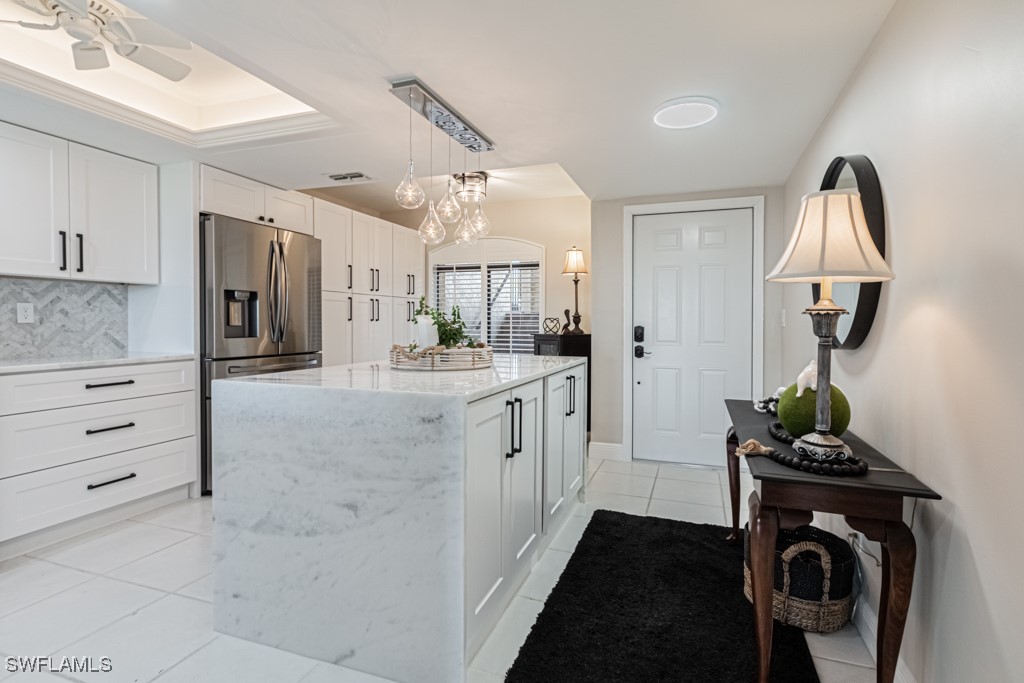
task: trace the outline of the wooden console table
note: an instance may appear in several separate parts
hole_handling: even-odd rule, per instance
[[[760,485],[760,495],[755,491],[749,498],[751,580],[759,654],[759,680],[764,683],[768,681],[773,626],[772,603],[774,580],[774,552],[779,528],[790,529],[810,523],[814,512],[842,514],[851,527],[882,546],[882,584],[878,617],[876,681],[887,683],[893,681],[910,601],[916,555],[916,544],[911,530],[903,521],[903,498],[941,499],[938,494],[850,432],[842,437],[857,456],[867,461],[870,469],[867,475],[858,477],[833,477],[813,474],[785,467],[766,457],[751,457],[747,459],[751,475]],[[734,455],[738,444],[753,439],[778,449],[789,448],[772,438],[767,428],[772,418],[754,411],[751,401],[727,400],[726,404],[733,423],[726,442],[732,521],[731,541],[739,540],[739,458]]]

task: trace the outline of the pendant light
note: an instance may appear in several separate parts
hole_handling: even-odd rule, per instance
[[[462,213],[461,207],[456,199],[454,189],[454,179],[451,174],[451,139],[449,136],[448,141],[448,174],[447,191],[437,207],[437,215],[443,223],[456,223],[459,219]]]
[[[431,127],[430,140],[430,189],[431,197],[428,204],[428,211],[423,221],[418,228],[418,233],[421,241],[428,245],[435,245],[440,244],[444,240],[446,233],[445,227],[437,215],[434,203],[432,196],[433,192],[433,134],[434,124],[431,109],[429,118]]]
[[[409,95],[409,159],[408,168],[405,176],[395,191],[395,196],[399,205],[407,209],[414,209],[420,207],[424,202],[425,194],[422,188],[417,182],[414,171],[412,144],[412,91]]]

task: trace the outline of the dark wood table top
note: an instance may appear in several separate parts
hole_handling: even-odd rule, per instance
[[[754,480],[824,485],[856,489],[891,492],[903,496],[938,500],[941,496],[848,430],[841,438],[852,449],[855,456],[865,460],[870,468],[865,476],[836,477],[811,473],[793,469],[780,464],[768,457],[758,456],[745,458]],[[752,401],[730,399],[725,402],[740,443],[754,439],[779,451],[792,450],[792,446],[778,441],[771,436],[768,427],[774,417],[754,411]]]

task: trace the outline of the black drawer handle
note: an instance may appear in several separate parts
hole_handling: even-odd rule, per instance
[[[84,272],[84,238],[82,233],[76,233],[76,237],[78,241],[79,263],[79,267],[75,270],[78,272]]]
[[[86,435],[90,435],[129,428],[137,426],[135,422],[130,422],[129,423],[121,425],[97,429],[86,429]]]
[[[91,389],[108,387],[128,385],[136,384],[134,380],[125,380],[123,381],[111,382],[107,383],[95,384],[86,384],[84,389]]]
[[[518,438],[518,446],[513,447],[513,454],[522,453],[523,437],[523,400],[518,397],[514,399],[514,404],[519,404],[519,415]],[[514,417],[515,410],[513,406],[513,419]]]
[[[350,264],[347,266],[348,270],[348,289],[352,289],[353,285],[353,274],[352,265]]]
[[[506,407],[512,407],[512,424],[510,427],[510,450],[505,453],[505,457],[508,459],[513,458],[516,453],[515,444],[515,435],[514,431],[515,417],[515,403],[511,400],[506,400]]]
[[[87,490],[92,490],[123,481],[135,478],[137,477],[137,474],[133,472],[125,476],[97,484],[91,484],[87,485]]]
[[[62,258],[61,265],[59,269],[61,271],[67,271],[67,232],[62,230],[59,233],[61,239],[62,253]]]

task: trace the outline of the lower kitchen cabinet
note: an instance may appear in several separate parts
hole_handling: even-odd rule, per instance
[[[393,309],[393,321],[392,340],[394,344],[408,346],[416,340],[417,334],[415,319],[415,312],[418,304],[416,300],[408,298],[399,298],[395,297],[392,301]]]
[[[567,514],[568,502],[579,490],[583,483],[586,418],[586,366],[577,366],[545,378],[545,464],[543,522],[545,531],[557,525],[562,515]]]
[[[467,651],[472,652],[477,649],[501,615],[521,581],[529,571],[541,536],[541,501],[542,483],[544,382],[539,380],[470,404],[467,413],[466,510],[466,589]]]
[[[353,362],[353,338],[354,304],[353,295],[329,291],[322,291],[322,344],[323,364],[327,366],[334,365],[349,364]]]
[[[353,298],[352,347],[352,363],[358,363],[372,361],[382,361],[388,358],[392,337],[393,315],[391,297],[356,294]]]

